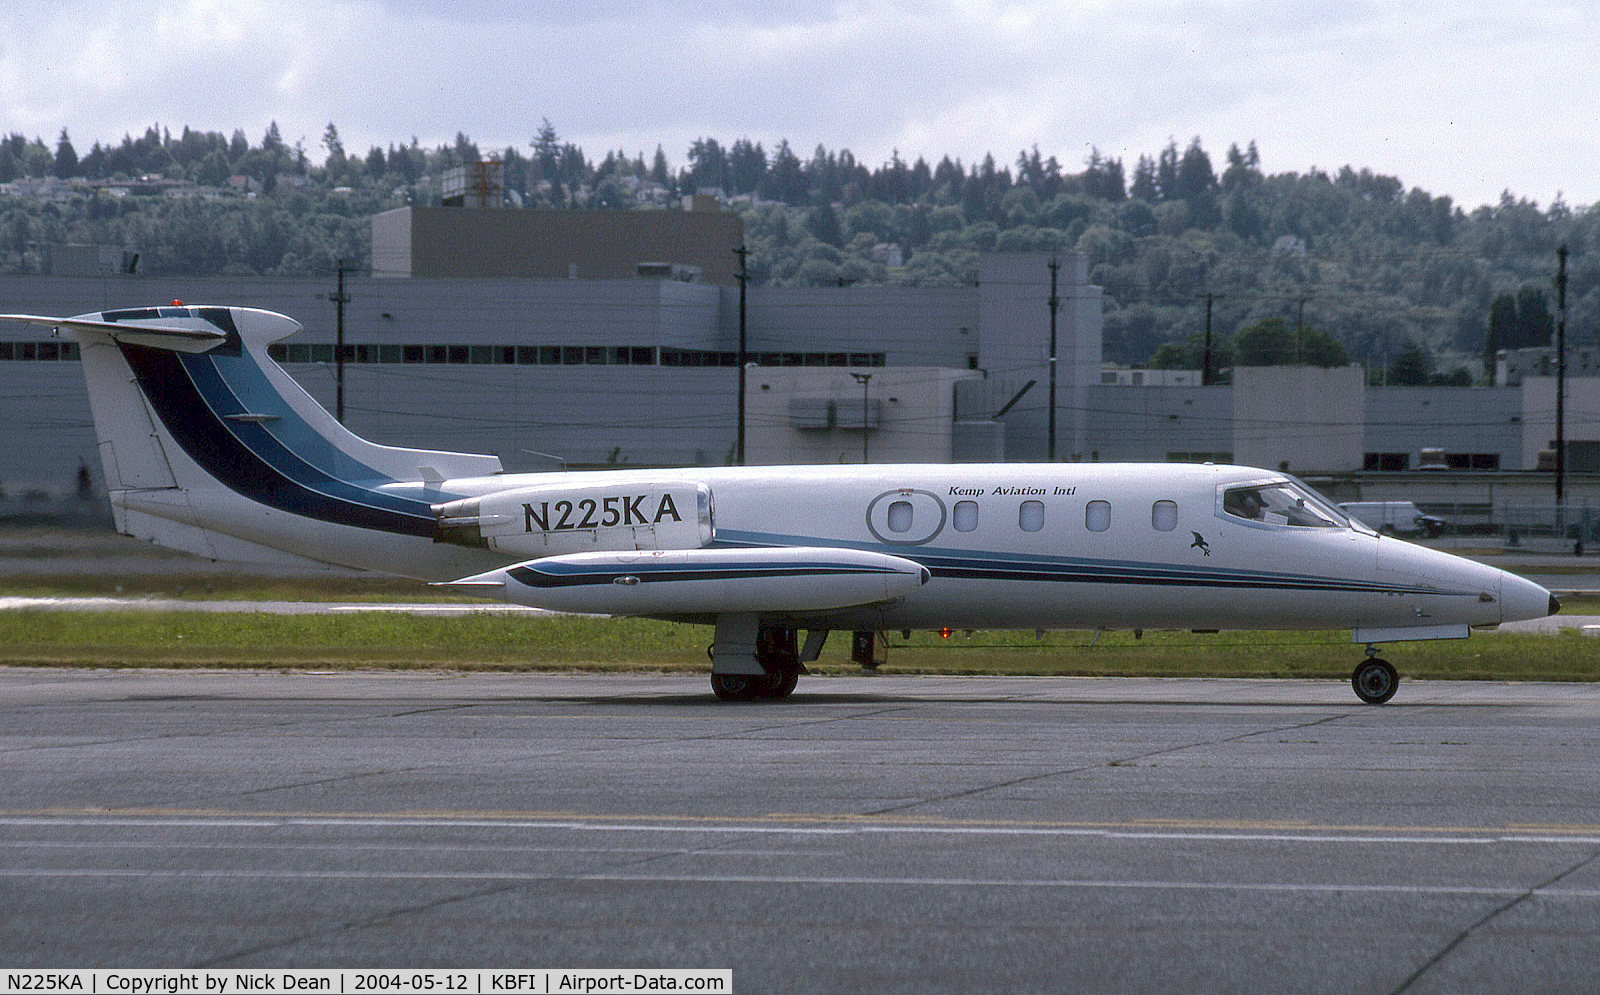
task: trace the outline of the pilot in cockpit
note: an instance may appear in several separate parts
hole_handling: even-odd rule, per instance
[[[1224,496],[1224,510],[1231,515],[1250,520],[1260,520],[1262,516],[1263,503],[1258,492],[1253,489],[1235,489],[1226,492]]]

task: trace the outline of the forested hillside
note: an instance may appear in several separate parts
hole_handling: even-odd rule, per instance
[[[1263,361],[1361,361],[1392,383],[1480,377],[1491,349],[1548,340],[1557,245],[1570,246],[1569,331],[1577,342],[1593,342],[1600,310],[1600,207],[1541,206],[1506,193],[1497,205],[1472,210],[1362,168],[1265,175],[1254,143],[1230,146],[1218,165],[1197,138],[1181,149],[1176,141],[1130,165],[1095,151],[1075,167],[1027,149],[1010,161],[905,160],[898,155],[874,167],[820,146],[804,158],[784,141],[770,151],[751,141],[696,140],[678,166],[664,153],[608,152],[598,161],[544,123],[525,149],[481,150],[463,134],[451,145],[425,149],[416,141],[351,154],[330,123],[315,152],[285,142],[275,125],[255,144],[244,134],[157,129],[79,154],[64,129],[52,146],[16,134],[0,139],[0,184],[18,180],[0,200],[0,273],[36,272],[42,245],[71,242],[125,246],[140,253],[142,273],[302,275],[334,272],[335,260],[365,261],[372,213],[401,205],[439,203],[442,171],[465,162],[499,157],[512,202],[525,208],[674,209],[679,194],[716,188],[744,215],[753,279],[770,285],[946,285],[973,281],[980,252],[1082,250],[1106,295],[1105,358],[1125,363],[1196,366],[1208,295],[1220,350],[1242,329],[1241,352],[1255,349]]]

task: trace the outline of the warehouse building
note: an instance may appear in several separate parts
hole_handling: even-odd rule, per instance
[[[64,315],[175,300],[256,307],[282,312],[304,323],[303,331],[270,351],[330,411],[342,406],[347,426],[375,442],[497,453],[508,470],[651,465],[716,465],[734,462],[737,431],[740,288],[706,281],[713,259],[684,252],[674,259],[624,260],[636,270],[630,278],[347,276],[341,363],[335,280],[227,277],[158,279],[124,274],[0,277],[0,311]],[[758,370],[785,370],[782,418],[755,406],[746,420],[751,458],[860,460],[865,436],[869,460],[1042,458],[1045,392],[1037,389],[998,419],[990,409],[957,426],[954,386],[987,376],[1001,385],[1048,379],[1050,256],[1031,254],[987,256],[978,285],[919,289],[889,287],[747,288],[744,307],[748,361]],[[0,453],[0,484],[9,495],[37,491],[54,494],[77,486],[80,466],[100,473],[85,391],[71,343],[44,341],[35,327],[0,325],[0,382],[14,432]],[[1058,436],[1064,453],[1085,453],[1090,423],[1084,398],[1100,367],[1100,290],[1087,284],[1084,258],[1068,253],[1057,259],[1057,337],[1061,374]],[[867,373],[866,405],[882,416],[866,422],[835,404],[824,422],[788,414],[834,398],[833,379],[848,371]],[[539,212],[457,210],[469,220]],[[434,226],[440,238],[471,239],[461,227]],[[622,218],[681,212],[617,212]]]
[[[737,457],[740,314],[747,341],[747,463],[1029,460],[1096,461],[1236,461],[1325,478],[1345,499],[1392,485],[1431,451],[1474,502],[1488,470],[1524,471],[1529,490],[1547,487],[1533,472],[1554,436],[1553,381],[1530,367],[1516,384],[1487,388],[1367,387],[1360,369],[1239,369],[1231,386],[1200,386],[1191,371],[1102,371],[1100,289],[1090,284],[1082,254],[988,254],[974,286],[746,288],[742,305],[734,252],[742,240],[738,217],[701,202],[694,211],[557,212],[444,208],[388,212],[374,220],[373,274],[345,278],[342,329],[335,279],[150,278],[113,266],[0,278],[0,311],[63,315],[174,300],[266,308],[302,321],[304,330],[271,352],[321,402],[357,433],[381,443],[495,453],[509,470],[727,464]],[[0,450],[0,513],[97,486],[100,466],[73,344],[46,340],[35,327],[0,324],[0,403],[13,430]],[[1575,496],[1587,493],[1600,469],[1600,378],[1569,379],[1567,436]],[[1052,324],[1057,344],[1053,391],[1050,356]],[[1054,439],[1048,403],[1055,396]]]

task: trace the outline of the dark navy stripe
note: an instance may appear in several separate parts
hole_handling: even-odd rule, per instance
[[[336,479],[298,460],[264,431],[256,442],[280,449],[271,462],[242,441],[202,395],[190,371],[190,361],[202,370],[213,362],[208,355],[186,356],[167,350],[119,342],[122,353],[165,429],[191,459],[230,490],[257,502],[282,511],[339,524],[404,535],[432,537],[435,521],[429,503],[379,494]],[[230,338],[218,350],[238,342],[238,333],[225,309],[220,309],[222,321],[208,313],[203,316],[219,325]],[[119,318],[154,317],[134,312],[113,312]],[[299,470],[292,474],[281,468],[293,461]],[[326,491],[344,491],[349,497],[337,496]],[[388,507],[373,507],[373,500]]]
[[[933,577],[945,578],[1035,581],[1065,583],[1087,583],[1287,590],[1354,592],[1371,593],[1411,591],[1412,589],[1350,581],[1327,579],[1298,580],[1286,578],[1274,579],[1212,575],[1188,576],[1164,576],[1156,572],[1118,572],[1107,570],[1082,570],[943,566],[929,566]]]
[[[619,577],[637,577],[641,583],[718,580],[749,580],[779,577],[896,573],[892,570],[857,567],[819,566],[751,567],[731,567],[617,568],[577,573],[550,573],[538,567],[518,566],[507,571],[510,576],[526,586],[537,588],[552,588],[612,584]]]
[[[1160,564],[1062,559],[1052,561],[1042,557],[1008,557],[979,553],[965,556],[954,550],[895,550],[894,554],[922,564],[936,578],[1065,583],[1170,586],[1248,590],[1286,590],[1312,592],[1414,594],[1476,596],[1476,592],[1444,591],[1416,586],[1310,575],[1277,574],[1258,571],[1202,569]],[[727,548],[781,548],[788,544],[817,546],[830,544],[824,539],[796,536],[763,536],[762,540],[733,538],[741,533],[725,529],[719,533],[718,545]],[[880,546],[838,543],[837,547],[880,551]]]

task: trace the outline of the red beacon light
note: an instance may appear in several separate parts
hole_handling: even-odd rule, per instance
[[[941,638],[947,640],[951,638],[953,631],[949,626],[943,626],[938,631]]]
[[[172,306],[182,306],[182,301],[175,298],[172,302]]]

